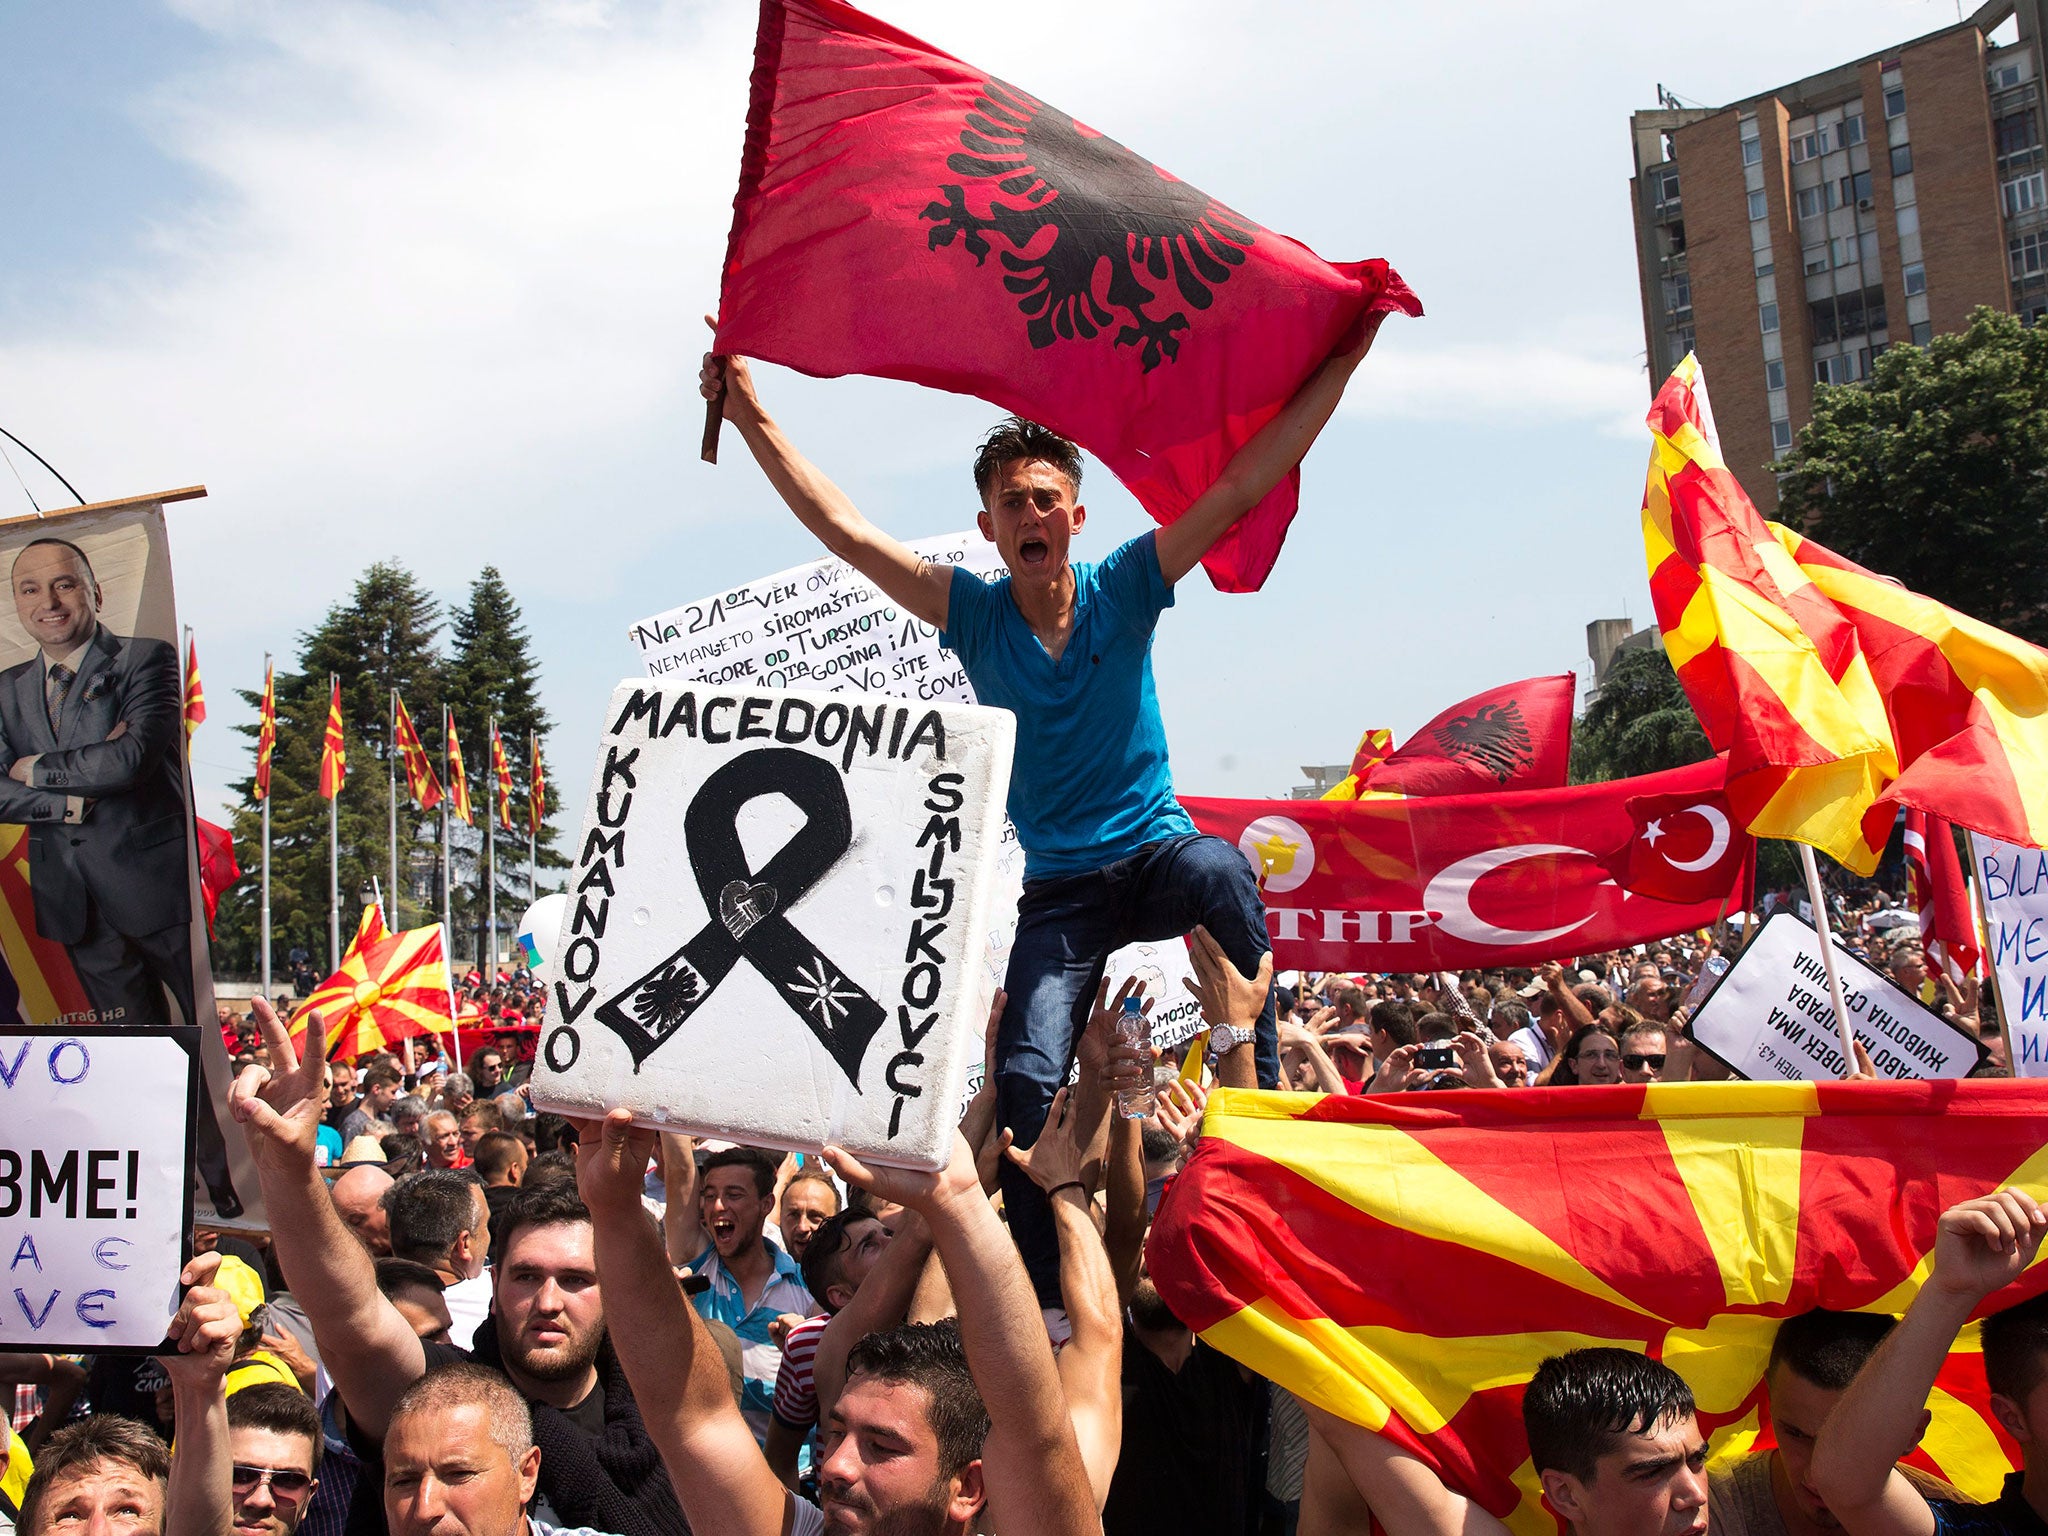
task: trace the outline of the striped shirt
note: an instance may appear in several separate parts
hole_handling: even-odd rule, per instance
[[[818,1344],[830,1320],[829,1316],[820,1315],[792,1328],[785,1341],[773,1396],[773,1415],[790,1430],[804,1431],[816,1425],[819,1407],[813,1380],[813,1363]]]
[[[775,1268],[756,1305],[748,1309],[739,1284],[722,1265],[714,1247],[708,1243],[689,1268],[709,1281],[709,1289],[691,1298],[701,1316],[730,1326],[741,1343],[743,1383],[742,1411],[758,1442],[766,1442],[781,1356],[768,1327],[777,1316],[787,1313],[808,1317],[819,1309],[802,1282],[800,1267],[779,1246],[762,1239]]]

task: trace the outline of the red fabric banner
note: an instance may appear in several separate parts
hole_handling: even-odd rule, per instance
[[[1460,702],[1433,718],[1395,752],[1365,770],[1360,779],[1364,790],[1419,795],[1458,795],[1510,789],[1521,790],[1559,788],[1565,784],[1568,772],[1576,675],[1569,673],[1505,684]]]
[[[1402,971],[1521,964],[1646,942],[1712,923],[1734,904],[1754,843],[1727,812],[1722,759],[1609,783],[1507,794],[1345,801],[1182,800],[1199,829],[1237,844],[1259,873],[1276,963],[1281,969]],[[1690,899],[1663,900],[1643,889],[1663,889]]]
[[[1927,967],[1931,973],[1939,969],[1959,983],[1977,971],[1981,956],[1969,902],[1949,822],[1910,805],[1905,812],[1904,849]]]
[[[872,374],[974,395],[1049,426],[1098,455],[1161,525],[1180,515],[1332,352],[1376,313],[1421,314],[1420,302],[1384,261],[1336,264],[1254,223],[1036,98],[835,0],[763,0],[744,154],[721,295],[716,350],[769,360],[818,376]],[[1215,546],[1204,563],[1219,590],[1256,590],[1272,567],[1297,502],[1298,474],[1289,476]]]
[[[243,875],[234,855],[232,837],[228,830],[201,817],[195,819],[199,848],[199,871],[209,938],[213,933],[218,900]]]

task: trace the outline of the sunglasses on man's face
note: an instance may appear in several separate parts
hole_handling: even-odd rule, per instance
[[[245,1497],[267,1482],[274,1498],[292,1503],[306,1496],[314,1481],[308,1474],[294,1469],[281,1469],[235,1464],[232,1469],[232,1486],[235,1494]]]
[[[1622,1056],[1622,1065],[1629,1070],[1642,1070],[1647,1067],[1661,1071],[1665,1065],[1667,1057],[1665,1053],[1629,1053]]]

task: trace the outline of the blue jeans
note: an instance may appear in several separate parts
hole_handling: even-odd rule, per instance
[[[1006,982],[1008,1000],[995,1048],[998,1124],[1012,1130],[1019,1146],[1035,1143],[1057,1088],[1065,1082],[1110,954],[1128,943],[1176,938],[1205,925],[1241,973],[1255,976],[1261,956],[1271,948],[1262,900],[1251,867],[1236,847],[1216,837],[1190,833],[1146,845],[1135,854],[1092,872],[1025,882]],[[1009,1224],[1043,1305],[1059,1304],[1058,1243],[1046,1198],[1025,1172],[1005,1158],[999,1172]],[[1257,1027],[1255,1062],[1260,1087],[1277,1087],[1279,1063],[1273,999],[1269,990]]]

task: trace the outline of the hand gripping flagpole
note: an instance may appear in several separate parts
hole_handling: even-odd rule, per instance
[[[1813,849],[1804,842],[1797,844],[1819,936],[1821,956],[1833,1008],[1844,1062],[1843,1078],[1851,1077],[1858,1070],[1854,1038],[1833,952],[1832,928]]]

